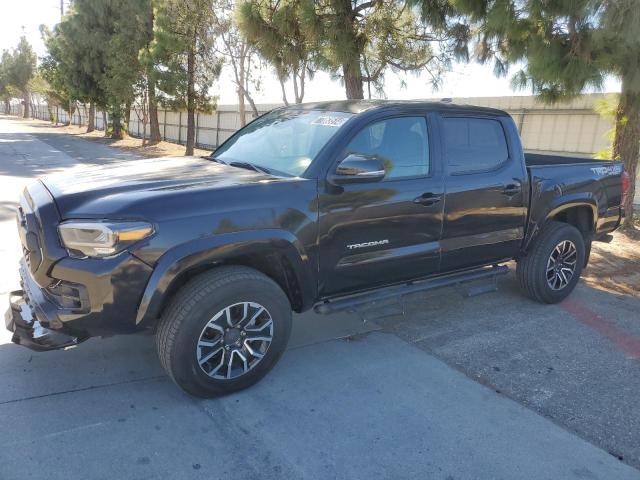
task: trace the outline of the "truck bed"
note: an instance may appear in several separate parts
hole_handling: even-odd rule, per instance
[[[530,153],[524,152],[525,160],[525,164],[528,166],[536,166],[555,165],[570,164],[591,163],[606,162],[606,160],[600,160],[587,157],[566,156],[560,155]]]

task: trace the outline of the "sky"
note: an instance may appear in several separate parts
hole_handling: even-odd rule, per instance
[[[491,65],[480,65],[476,63],[464,64],[460,63],[452,65],[452,70],[445,74],[440,90],[434,91],[429,84],[428,74],[418,76],[408,74],[398,77],[390,73],[386,77],[385,92],[388,99],[409,99],[426,98],[528,95],[530,92],[521,90],[515,91],[511,89],[509,78],[495,78]],[[2,23],[0,30],[0,51],[13,48],[18,42],[20,36],[24,34],[33,47],[39,57],[47,54],[38,28],[42,23],[52,28],[60,19],[60,0],[0,0],[0,16]],[[305,87],[305,101],[315,101],[345,98],[343,86],[337,81],[332,81],[327,74],[320,72]],[[261,90],[253,95],[256,103],[282,103],[280,86],[268,66],[263,73]],[[231,81],[231,73],[226,68],[212,93],[218,95],[218,104],[237,104],[237,97],[234,86]],[[618,92],[621,86],[615,78],[609,78],[605,85],[604,92]],[[65,10],[69,0],[63,0]],[[294,97],[291,90],[288,97]]]

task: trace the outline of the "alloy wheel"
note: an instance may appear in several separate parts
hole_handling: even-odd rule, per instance
[[[555,291],[561,290],[569,284],[575,273],[577,258],[577,250],[575,244],[569,240],[563,240],[553,250],[547,262],[546,273],[547,282],[550,288]]]
[[[240,302],[226,307],[215,314],[207,323],[200,334],[196,348],[196,356],[198,364],[203,372],[211,378],[220,379],[233,379],[245,374],[256,366],[264,357],[273,339],[273,320],[266,308],[255,302]]]

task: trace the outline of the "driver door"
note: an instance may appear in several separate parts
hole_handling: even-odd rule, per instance
[[[432,163],[427,116],[415,114],[377,120],[367,125],[354,135],[337,158],[329,176],[335,172],[337,164],[351,153],[380,159],[385,166],[385,177],[377,182],[330,185],[319,196],[320,221],[320,238],[319,292],[322,297],[351,292],[422,277],[438,272],[440,260],[440,240],[443,218],[444,193],[443,176]]]

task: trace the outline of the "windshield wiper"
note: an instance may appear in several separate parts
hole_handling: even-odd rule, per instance
[[[229,165],[224,160],[211,156],[204,156],[202,158],[226,165]]]
[[[228,163],[228,165],[236,167],[248,169],[253,170],[257,172],[271,175],[272,173],[268,168],[261,166],[248,162],[232,161]]]

